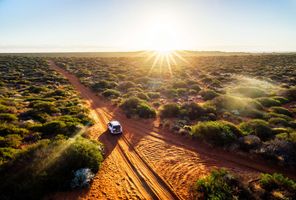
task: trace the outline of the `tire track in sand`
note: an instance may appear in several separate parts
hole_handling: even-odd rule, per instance
[[[112,198],[135,199],[180,199],[166,182],[149,166],[133,148],[123,134],[118,140],[116,145],[114,140],[110,143],[110,135],[101,140],[106,146],[107,150],[111,151],[110,146],[112,150],[104,162],[100,171],[95,179],[89,192],[80,198],[85,198],[90,199],[99,197],[108,199]],[[58,67],[51,61],[49,61],[50,67],[65,76],[75,88],[79,91],[82,98],[86,99],[89,106],[97,112],[90,111],[97,123],[99,121],[101,125],[97,127],[100,131],[98,134],[99,137],[106,133],[102,124],[106,124],[109,120],[100,110],[98,106],[94,100],[95,96],[89,90],[89,89],[82,85],[77,78],[64,70]],[[104,177],[104,173],[111,175],[107,178],[108,182],[118,183],[112,190],[106,191],[100,191],[104,189],[100,183],[105,181],[100,177],[100,173]],[[123,186],[121,182],[117,182],[117,180],[112,180],[112,174],[119,172],[121,176],[121,180],[125,180],[124,183],[128,183],[131,189],[122,191]],[[116,165],[117,172],[111,171],[110,170],[115,163]],[[109,185],[108,184],[108,188],[113,187]],[[116,187],[119,191],[115,191]],[[99,188],[93,188],[97,186]],[[103,194],[96,194],[101,193]]]

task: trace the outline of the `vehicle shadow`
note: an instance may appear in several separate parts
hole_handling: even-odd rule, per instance
[[[117,135],[114,135],[112,134],[107,130],[101,134],[98,138],[99,141],[103,143],[105,147],[105,150],[104,155],[106,159],[111,153],[116,146],[120,137],[121,137],[121,134]]]

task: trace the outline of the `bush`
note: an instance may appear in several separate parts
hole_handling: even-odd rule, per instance
[[[292,142],[296,144],[296,133],[295,131],[293,132],[286,132],[280,133],[276,135],[276,138],[282,140]]]
[[[142,103],[138,105],[137,108],[137,114],[140,116],[138,117],[145,118],[152,118],[156,117],[156,111],[148,105],[144,103]]]
[[[204,90],[202,90],[198,93],[203,97],[204,100],[209,100],[213,99],[219,95],[219,94],[212,90],[208,89]]]
[[[27,135],[29,132],[28,130],[23,128],[19,128],[12,124],[7,124],[4,123],[0,124],[0,136],[5,136],[11,134],[15,134],[23,136]]]
[[[118,86],[118,89],[122,91],[126,91],[131,88],[136,86],[136,84],[134,82],[130,81],[123,81],[125,82],[121,82]]]
[[[197,92],[199,92],[201,89],[199,85],[198,84],[194,84],[189,87]]]
[[[64,130],[66,126],[66,123],[62,121],[50,121],[52,122],[48,122],[42,125],[41,130],[42,133],[46,135],[51,135],[64,134]]]
[[[187,89],[185,88],[178,88],[176,89],[178,96],[182,97],[182,96],[186,95],[187,91]]]
[[[259,137],[254,135],[246,135],[248,136],[244,136],[240,138],[239,139],[240,148],[244,150],[256,149],[257,148],[261,145],[261,141]]]
[[[180,113],[180,106],[178,104],[174,103],[168,103],[170,104],[165,104],[160,111],[160,116],[163,118],[165,118],[178,117]]]
[[[30,86],[28,89],[30,93],[34,93],[38,94],[38,93],[47,91],[47,88],[45,87],[34,86]]]
[[[150,99],[148,95],[142,92],[141,92],[137,94],[137,97],[143,100],[149,100]]]
[[[135,97],[131,97],[129,98],[124,100],[123,103],[121,103],[120,107],[123,109],[128,116],[135,115],[137,112],[137,107],[141,102],[141,100],[139,98]]]
[[[112,89],[107,89],[101,94],[105,97],[110,97],[114,98],[115,97],[119,97],[121,93],[119,91]]]
[[[269,124],[276,126],[281,126],[285,127],[289,126],[289,122],[285,119],[283,118],[277,117],[275,118],[271,118],[268,120]]]
[[[281,105],[281,102],[273,98],[269,97],[263,97],[255,99],[262,104],[262,105],[266,107],[277,106]]]
[[[9,122],[16,121],[18,119],[16,115],[14,114],[5,113],[1,113],[0,116],[0,121]]]
[[[251,121],[244,122],[239,125],[240,129],[242,130],[245,135],[250,135],[250,134],[258,136],[261,140],[265,141],[269,139],[273,136],[272,129],[271,129],[266,121],[257,119],[253,119],[255,120],[249,120]]]
[[[254,198],[251,193],[250,191],[247,187],[243,185],[242,181],[237,177],[230,173],[224,169],[218,169],[220,170],[215,170],[211,171],[210,175],[209,175],[204,178],[198,180],[195,184],[193,189],[194,191],[194,195],[195,199],[215,199],[219,200],[234,199],[250,199]]]
[[[273,174],[261,174],[259,182],[262,187],[263,188],[268,191],[276,190],[280,189],[281,190],[287,190],[293,192],[295,196],[296,194],[296,182],[288,178],[283,176],[282,174],[275,173]]]
[[[146,94],[150,97],[148,98],[155,99],[156,99],[160,97],[160,93],[158,92],[149,92]]]
[[[50,114],[54,113],[58,113],[59,111],[59,110],[54,103],[50,102],[40,101],[34,101],[30,103],[30,108],[31,106],[34,110],[35,111],[43,113],[44,112]]]
[[[288,141],[276,139],[275,139],[264,143],[263,144],[258,152],[260,154],[266,158],[274,161],[279,162],[284,165],[289,166],[295,168],[296,164],[296,147],[294,143]]]
[[[0,147],[0,168],[3,164],[7,163],[7,162],[15,159],[19,152],[20,151],[14,148],[8,147],[3,147],[5,148]],[[1,139],[2,141],[4,140],[2,139]],[[0,196],[1,198],[1,193]],[[1,174],[1,170],[0,172]]]
[[[201,106],[196,103],[192,102],[193,103],[187,103],[182,105],[180,109],[180,115],[184,117],[188,117],[191,120],[197,119],[203,115],[204,115],[206,111]]]
[[[275,96],[277,97],[273,97],[273,99],[280,102],[280,104],[284,104],[289,102],[290,101],[286,98],[281,96]]]
[[[192,127],[191,130],[191,134],[195,137],[199,138],[209,143],[220,146],[225,146],[230,144],[236,141],[237,137],[241,136],[242,134],[240,130],[233,124],[229,122],[223,121],[207,121],[205,122],[200,122]]]
[[[291,101],[295,101],[296,99],[296,87],[292,87],[292,88],[287,89],[281,92],[281,95],[285,97]]]
[[[133,97],[126,99],[120,106],[125,112],[128,115],[126,116],[137,115],[143,118],[152,118],[156,116],[156,114],[155,110],[138,98],[137,97]]]
[[[71,188],[73,189],[80,188],[84,188],[89,187],[90,183],[95,176],[95,174],[88,168],[81,168],[83,169],[76,170],[74,173],[74,177],[71,182]]]
[[[271,107],[271,110],[272,112],[284,115],[291,117],[293,117],[293,113],[291,113],[288,109],[281,107]]]
[[[164,89],[163,94],[164,92],[164,95],[168,98],[173,98],[178,96],[177,90],[175,89]]]
[[[79,138],[66,140],[64,139],[57,139],[53,142],[46,140],[41,141],[16,157],[16,159],[1,168],[0,173],[1,177],[6,181],[0,183],[0,188],[1,192],[0,197],[2,199],[41,199],[46,193],[61,190],[67,190],[71,188],[71,181],[75,178],[73,172],[83,168],[89,168],[93,174],[97,172],[103,159],[101,150],[102,148],[101,144],[97,142],[88,140],[84,138],[78,137]],[[10,166],[27,166],[25,167],[12,167]]]
[[[8,106],[7,106],[0,104],[0,113],[14,113],[15,112],[15,108]]]
[[[110,89],[115,88],[118,84],[115,82],[108,81],[104,80],[100,80],[102,81],[99,81],[93,84],[91,87],[94,91],[96,91],[100,92],[106,89]]]
[[[67,91],[66,93],[65,89],[56,89],[56,90],[52,92],[47,94],[46,97],[56,97],[54,96],[65,97],[67,95]]]
[[[6,136],[5,137],[5,138],[0,137],[0,146],[3,147],[9,147],[18,148],[20,146],[22,139],[22,137],[16,134],[10,134]]]

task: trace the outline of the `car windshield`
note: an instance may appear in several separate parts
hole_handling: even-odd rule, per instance
[[[120,131],[120,126],[119,125],[115,125],[114,127],[113,125],[113,130],[118,131]]]

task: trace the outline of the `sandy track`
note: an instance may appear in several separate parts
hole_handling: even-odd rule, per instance
[[[71,84],[79,91],[81,96],[85,99],[92,110],[91,114],[97,123],[96,127],[94,127],[90,134],[93,138],[97,139],[97,138],[105,144],[107,152],[107,157],[102,166],[99,173],[97,174],[89,191],[77,196],[77,198],[96,199],[180,199],[177,194],[175,194],[171,187],[160,177],[153,170],[146,161],[142,159],[129,142],[124,135],[120,136],[112,136],[106,132],[106,127],[104,127],[110,119],[101,110],[99,104],[94,101],[97,97],[87,88],[80,84],[77,78],[59,68],[52,62],[50,66],[68,78]],[[63,193],[65,194],[59,194],[52,198],[67,199],[76,198],[74,194]]]
[[[51,67],[65,76],[87,102],[91,109],[91,113],[97,122],[90,132],[90,136],[101,141],[106,145],[107,153],[106,158],[90,189],[79,193],[70,193],[58,194],[53,198],[66,199],[80,198],[91,199],[181,199],[186,199],[190,198],[190,187],[196,179],[207,174],[212,168],[223,167],[240,174],[247,181],[257,177],[260,172],[271,172],[276,170],[250,160],[227,154],[198,145],[193,141],[159,130],[154,120],[136,120],[128,119],[116,108],[111,106],[93,93],[92,91],[81,84],[77,78],[64,70],[58,67],[50,61]],[[124,129],[124,134],[120,137],[110,135],[105,132],[106,129],[105,124],[111,119],[117,119],[122,122]]]

